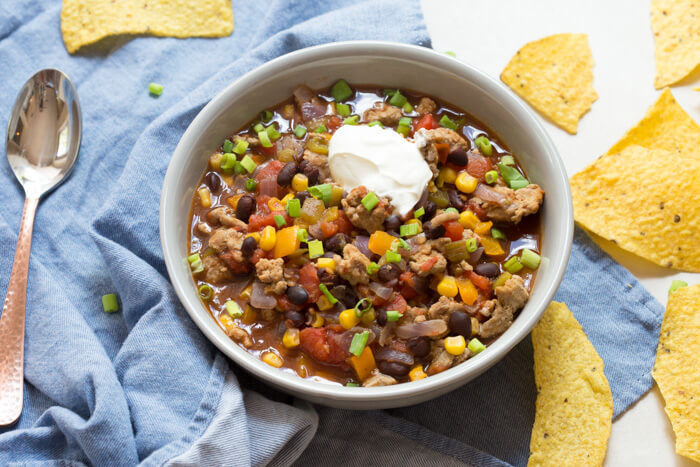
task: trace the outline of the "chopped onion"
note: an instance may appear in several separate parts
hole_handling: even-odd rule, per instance
[[[470,256],[467,260],[468,263],[473,266],[476,266],[479,262],[484,252],[484,247],[480,247],[470,254]]]
[[[259,184],[259,195],[265,195],[271,197],[277,197],[278,193],[278,186],[275,178],[269,177],[271,178],[266,178],[262,180]]]
[[[424,336],[435,337],[447,331],[447,324],[442,319],[436,319],[420,322],[415,322],[397,327],[396,331],[396,335],[400,338],[406,339],[419,336]]]
[[[379,334],[378,342],[380,346],[383,346],[390,342],[394,334],[395,329],[397,324],[396,322],[387,322],[385,326],[381,330]]]
[[[250,283],[252,279],[248,276],[247,276],[239,280],[235,280],[226,285],[224,294],[231,297],[238,298],[241,293]]]
[[[353,243],[365,256],[371,259],[372,255],[373,255],[368,246],[369,240],[369,236],[359,235],[354,239]]]
[[[388,300],[391,296],[393,292],[393,289],[385,286],[377,282],[370,282],[369,287],[376,295],[385,300]]]
[[[250,305],[256,308],[261,309],[274,309],[277,303],[277,301],[274,295],[269,295],[265,293],[265,285],[261,282],[257,281],[253,284],[251,294]]]
[[[497,191],[493,188],[489,186],[479,183],[473,194],[477,197],[483,200],[488,202],[492,202],[500,204],[504,202],[506,198],[505,195]]]
[[[234,192],[237,191],[246,191],[246,183],[247,177],[240,175],[235,177],[233,188]]]
[[[340,348],[344,349],[345,351],[349,351],[350,345],[355,334],[364,332],[365,331],[369,331],[369,335],[368,340],[366,344],[368,346],[374,341],[376,336],[373,330],[362,327],[356,326],[340,334],[334,334],[333,336],[338,344]]]
[[[414,359],[411,354],[399,351],[390,347],[386,347],[381,349],[375,354],[374,353],[375,360],[401,363],[407,365],[413,365]]]
[[[321,226],[320,222],[316,222],[318,223],[313,224],[308,227],[308,233],[314,238],[323,240],[324,239],[324,235]]]

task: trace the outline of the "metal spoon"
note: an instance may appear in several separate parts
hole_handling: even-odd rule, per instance
[[[25,191],[25,200],[12,270],[0,321],[0,426],[10,425],[17,421],[22,411],[23,395],[23,362],[26,295],[32,232],[35,214],[40,198],[67,178],[77,158],[81,136],[81,112],[77,93],[70,79],[58,70],[46,69],[38,72],[27,81],[18,95],[8,124],[6,148],[9,165]]]

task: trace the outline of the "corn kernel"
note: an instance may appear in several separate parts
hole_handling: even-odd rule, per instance
[[[242,194],[238,194],[227,198],[226,202],[235,210],[237,206],[237,204],[239,200],[242,196]]]
[[[285,207],[283,203],[277,198],[276,197],[272,197],[268,202],[268,206],[271,211],[281,211],[285,209]]]
[[[258,319],[258,313],[251,305],[246,305],[245,310],[243,313],[243,316],[241,316],[241,323],[246,324],[251,324],[255,323]]]
[[[457,176],[457,174],[455,170],[449,167],[442,167],[440,170],[439,175],[441,178],[443,182],[453,184],[455,183]]]
[[[263,230],[261,236],[259,244],[260,248],[265,251],[270,251],[274,248],[276,241],[276,230],[271,226],[266,226]]]
[[[292,328],[286,330],[283,337],[282,341],[284,346],[288,348],[294,348],[300,345],[300,333],[299,329]]]
[[[234,324],[233,319],[227,314],[223,314],[223,313],[219,316],[219,320],[222,325],[225,329],[227,331],[229,331],[233,328]]]
[[[253,233],[248,233],[245,237],[251,237],[257,242],[255,243],[259,243],[261,238],[261,234],[258,232],[251,232]]]
[[[484,236],[485,235],[490,235],[490,231],[493,225],[494,224],[490,221],[486,222],[479,222],[473,230],[476,234]]]
[[[480,323],[477,318],[473,317],[471,317],[471,325],[472,323],[471,330],[471,337],[472,337],[476,336],[479,332],[480,328]]]
[[[298,173],[293,177],[291,184],[293,189],[298,192],[306,191],[308,187],[308,179],[306,175]]]
[[[317,260],[317,266],[320,270],[320,268],[324,268],[330,271],[330,272],[334,272],[335,270],[335,261],[331,258],[326,258],[322,257]]]
[[[357,317],[354,309],[347,309],[340,313],[339,317],[339,321],[341,325],[344,329],[348,330],[359,324],[359,318]]]
[[[362,317],[360,318],[361,322],[367,325],[371,324],[374,320],[375,320],[376,316],[374,309],[370,309],[370,310],[362,314]]]
[[[421,220],[414,218],[405,222],[405,224],[417,224],[418,226],[418,233],[422,233],[423,232]]]
[[[325,311],[329,310],[333,308],[333,304],[331,304],[329,299],[324,295],[318,299],[316,304],[321,311]]]
[[[244,289],[240,292],[239,297],[240,299],[245,300],[250,300],[252,293],[252,286],[249,285]]]
[[[444,344],[445,350],[452,355],[461,355],[465,350],[466,346],[466,342],[462,334],[457,336],[453,336],[445,338]]]
[[[283,118],[288,120],[292,120],[294,116],[295,108],[293,104],[287,104],[283,107],[282,114]]]
[[[267,351],[269,352],[265,352],[262,356],[262,361],[271,366],[278,368],[282,367],[283,363],[282,359],[277,354]]]
[[[285,163],[290,162],[295,159],[294,158],[294,150],[290,148],[285,148],[278,151],[277,156],[280,161]]]
[[[210,156],[209,160],[209,164],[212,170],[217,171],[219,171],[223,155],[222,153],[215,153]]]
[[[233,175],[220,175],[222,180],[223,180],[223,186],[224,188],[228,187],[232,187],[234,184],[234,179]]]
[[[323,326],[325,321],[323,317],[319,314],[317,313],[315,317],[315,319],[312,324],[312,327],[317,328],[321,327]]]
[[[203,208],[207,208],[211,206],[211,194],[208,188],[204,187],[198,190],[198,194],[200,199],[200,204]]]
[[[422,366],[418,365],[411,369],[409,373],[409,377],[410,381],[417,381],[426,378],[427,376],[422,367]]]
[[[294,194],[290,193],[288,193],[280,200],[282,205],[283,204],[286,208],[287,203],[290,199],[294,198]]]
[[[445,275],[440,281],[437,286],[437,291],[440,295],[448,297],[454,297],[458,294],[458,289],[456,281],[454,277]]]
[[[465,210],[460,214],[459,223],[464,227],[473,230],[477,226],[480,221],[478,217],[470,210]]]
[[[461,172],[457,177],[455,183],[456,186],[459,191],[469,194],[474,192],[477,186],[478,180],[474,177],[470,175],[466,172]]]

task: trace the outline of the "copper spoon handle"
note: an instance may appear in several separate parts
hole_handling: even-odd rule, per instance
[[[25,200],[13,265],[2,313],[0,317],[0,426],[10,425],[17,421],[21,413],[23,404],[23,364],[25,315],[27,284],[32,234],[34,219],[39,200],[38,198],[27,198]]]

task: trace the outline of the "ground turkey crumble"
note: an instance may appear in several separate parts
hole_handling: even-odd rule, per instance
[[[419,276],[424,277],[434,274],[441,274],[447,269],[447,261],[441,252],[445,244],[450,242],[450,238],[441,238],[436,240],[429,240],[419,247],[413,248],[416,250],[411,253],[411,257],[409,263],[410,269]]]
[[[287,288],[287,283],[284,279],[284,262],[283,258],[271,259],[262,258],[255,264],[257,278],[263,283],[272,284],[272,291],[278,295],[284,293]]]
[[[416,104],[415,110],[420,114],[426,114],[433,113],[437,111],[437,104],[431,99],[427,97],[422,97],[417,105]]]
[[[402,116],[402,111],[397,107],[384,103],[382,103],[380,107],[371,108],[364,112],[363,119],[369,122],[378,120],[385,126],[396,126]]]
[[[517,224],[521,221],[523,217],[536,213],[539,209],[543,201],[544,191],[536,184],[531,184],[523,188],[516,190],[502,186],[495,186],[494,190],[506,196],[502,202],[488,201],[484,201],[477,197],[473,198],[480,206],[486,210],[486,215],[491,219],[498,222],[513,223]]]
[[[503,333],[509,328],[513,321],[514,314],[524,306],[528,299],[529,295],[523,280],[520,276],[513,276],[503,285],[494,289],[497,299],[491,300],[489,305],[482,305],[488,307],[488,313],[491,315],[489,319],[480,325],[479,334],[481,338],[488,339],[496,337]]]
[[[353,188],[342,201],[342,205],[345,213],[352,224],[356,227],[365,230],[371,234],[378,230],[381,230],[386,219],[391,213],[392,207],[389,202],[388,198],[380,197],[379,202],[371,211],[367,211],[361,201],[368,194],[368,190],[363,186]]]
[[[435,146],[436,143],[445,143],[449,145],[449,152],[459,149],[468,150],[469,146],[466,140],[455,131],[445,128],[441,128],[430,130],[422,128],[415,133],[414,140],[417,146],[421,152],[424,158],[430,167],[434,177],[437,177],[439,171],[437,167],[439,161],[437,149]]]
[[[351,244],[347,244],[343,249],[343,255],[342,260],[337,254],[335,258],[336,266],[336,273],[344,279],[354,286],[358,284],[367,284],[371,281],[367,269],[371,261],[357,248]]]

